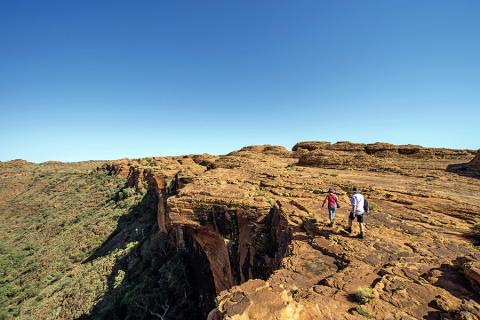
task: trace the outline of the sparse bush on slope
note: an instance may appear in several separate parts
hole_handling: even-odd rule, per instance
[[[473,235],[474,237],[476,242],[479,243],[480,243],[480,222],[478,222],[472,227]]]
[[[198,294],[191,289],[190,254],[173,249],[166,238],[159,235],[156,223],[156,211],[157,199],[153,192],[138,193],[132,188],[125,188],[125,180],[93,169],[99,164],[92,163],[88,165],[57,165],[53,168],[46,165],[29,165],[19,168],[8,168],[10,174],[0,175],[0,291],[0,319],[125,319],[144,319],[157,318],[154,314],[167,315],[165,319],[189,319],[198,314]],[[208,296],[209,303],[213,303],[213,296]]]
[[[365,304],[369,302],[370,300],[374,298],[374,290],[368,287],[360,287],[362,288],[358,288],[357,290],[352,296],[355,301],[361,304]]]
[[[62,165],[63,167],[43,165],[27,165],[17,169],[19,174],[5,174],[0,179],[0,237],[3,241],[0,245],[0,307],[2,318],[56,318],[58,300],[62,293],[78,280],[77,275],[81,269],[90,269],[92,275],[97,274],[98,270],[108,266],[102,263],[92,266],[81,266],[81,262],[91,254],[115,228],[119,217],[125,214],[128,210],[118,208],[110,200],[125,183],[117,178],[93,171],[91,166]],[[93,296],[102,294],[96,286],[89,294]],[[94,280],[87,277],[82,280],[86,283]]]

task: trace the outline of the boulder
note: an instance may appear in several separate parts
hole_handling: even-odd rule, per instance
[[[457,259],[456,263],[457,265],[464,275],[469,281],[472,287],[478,292],[480,292],[480,261],[471,256],[468,256]]]

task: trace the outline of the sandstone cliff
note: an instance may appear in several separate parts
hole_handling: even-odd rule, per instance
[[[182,172],[175,177],[188,182],[179,187],[159,211],[160,230],[174,235],[177,246],[190,250],[193,245],[205,253],[217,292],[217,308],[210,312],[209,319],[351,319],[368,317],[378,319],[416,319],[449,317],[453,319],[474,319],[480,315],[477,263],[480,254],[466,237],[480,210],[480,182],[445,172],[449,163],[472,159],[471,151],[425,148],[411,145],[401,146],[379,143],[366,145],[348,143],[307,142],[297,144],[291,153],[279,147],[252,146],[202,163],[205,168],[186,178]],[[349,189],[354,185],[362,187],[374,210],[367,218],[368,238],[363,241],[342,231],[347,222]],[[334,186],[341,199],[342,208],[337,211],[337,227],[327,227],[325,210],[321,205],[328,186]],[[358,290],[366,290],[372,294],[359,304]]]
[[[169,273],[156,282],[163,284],[156,290],[170,299],[155,308],[142,304],[131,306],[147,315],[157,314],[167,319],[180,319],[185,300],[176,309],[172,298],[184,296],[194,303],[198,318],[227,319],[479,319],[480,253],[472,238],[472,230],[480,211],[480,179],[449,169],[467,162],[471,168],[478,168],[479,158],[472,151],[425,148],[413,145],[367,144],[316,142],[301,142],[294,146],[291,152],[282,147],[266,145],[246,147],[223,156],[201,155],[124,160],[96,164],[98,174],[105,174],[125,183],[119,193],[151,194],[152,205],[146,202],[156,216],[156,228],[146,232],[148,220],[133,226],[131,218],[108,238],[103,246],[88,258],[94,263],[108,251],[115,239],[124,238],[148,244],[155,235],[162,236],[161,246],[139,245],[137,254],[125,256],[121,268],[127,271],[126,281],[134,281],[128,295],[145,282],[152,283],[157,269],[147,256],[159,254],[165,262],[157,261],[160,275],[166,268],[166,264],[175,261],[174,268],[181,269],[186,279],[180,285],[168,283],[182,275]],[[356,239],[357,225],[354,234],[344,232],[349,210],[348,199],[353,186],[359,187],[370,202],[372,211],[367,216],[367,239]],[[105,314],[117,314],[111,306],[131,307],[116,301],[122,297],[122,287],[112,286],[114,301],[101,302],[92,310],[94,296],[79,308],[86,318],[106,318]],[[334,228],[327,226],[327,214],[322,205],[328,187],[335,187],[341,201]],[[22,167],[30,164],[17,162],[2,165],[2,176],[7,180],[22,172]],[[59,308],[71,308],[80,297],[74,290],[61,295],[63,303]],[[49,314],[48,310],[23,307],[19,312],[20,318]],[[142,278],[143,271],[137,271],[141,259],[143,268],[148,265],[149,277]],[[59,311],[62,319],[71,319],[67,313]],[[117,280],[115,265],[110,276]],[[9,197],[20,193],[8,190]],[[189,266],[180,266],[178,261]]]

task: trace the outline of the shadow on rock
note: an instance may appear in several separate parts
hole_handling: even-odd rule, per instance
[[[452,164],[448,165],[446,171],[454,173],[461,176],[480,179],[480,170],[476,168],[475,168],[469,163],[462,163],[460,164]]]
[[[439,275],[433,284],[444,289],[451,293],[454,296],[462,300],[468,300],[472,299],[477,302],[480,302],[480,297],[471,286],[468,280],[459,269],[458,267],[452,265],[446,264],[442,264],[438,270],[440,271]]]

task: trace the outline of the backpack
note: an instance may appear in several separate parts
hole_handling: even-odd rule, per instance
[[[365,197],[364,200],[364,207],[363,205],[365,213],[368,213],[369,211],[369,205],[367,200],[366,199]]]

